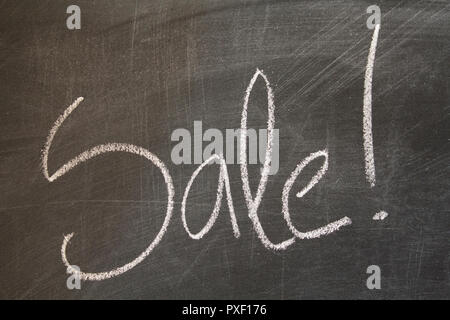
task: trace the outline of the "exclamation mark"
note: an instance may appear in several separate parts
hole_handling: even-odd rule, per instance
[[[370,187],[374,187],[376,183],[376,178],[374,157],[373,144],[372,121],[372,87],[373,69],[375,57],[377,43],[380,26],[378,23],[375,27],[369,52],[365,75],[364,90],[363,113],[363,136],[364,144],[365,166],[366,180],[370,183]]]
[[[365,162],[365,169],[366,179],[372,189],[376,184],[376,175],[374,155],[373,144],[372,119],[372,88],[373,70],[379,33],[381,22],[381,12],[379,7],[375,5],[367,7],[367,13],[373,13],[367,20],[367,27],[374,30],[368,56],[365,74],[364,89],[363,112],[363,138]],[[384,220],[388,215],[388,213],[384,211],[380,211],[373,216],[372,220]]]

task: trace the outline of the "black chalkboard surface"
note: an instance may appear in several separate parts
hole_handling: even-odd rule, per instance
[[[446,1],[277,1],[237,0],[153,1],[137,0],[19,1],[0,1],[0,299],[446,299],[450,298],[449,123],[450,2]],[[227,141],[227,132],[244,127],[259,134],[257,163],[250,161],[255,154],[250,136],[243,155],[240,135]],[[223,145],[223,154],[197,171],[212,140]],[[376,5],[382,14],[370,24],[370,5]],[[268,141],[272,141],[271,163],[264,164]],[[178,152],[183,134],[190,138],[182,152]],[[276,170],[267,174],[268,164]]]

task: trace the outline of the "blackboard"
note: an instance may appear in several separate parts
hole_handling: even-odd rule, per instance
[[[0,1],[0,113],[0,299],[445,299],[450,297],[449,194],[449,113],[450,9],[448,1],[272,1],[242,0],[148,1],[141,0],[59,1]],[[326,149],[329,166],[320,181],[300,199],[295,196],[324,165],[324,156],[309,163],[295,180],[288,198],[291,223],[303,233],[348,216],[352,223],[315,239],[298,239],[283,251],[266,248],[254,228],[243,191],[240,164],[226,165],[240,238],[234,238],[225,189],[217,220],[201,239],[192,239],[183,226],[181,210],[185,189],[198,164],[175,164],[170,156],[176,143],[170,138],[175,129],[183,128],[192,133],[195,121],[201,121],[204,131],[212,127],[222,132],[240,127],[247,87],[258,69],[265,75],[273,92],[275,125],[279,133],[279,171],[269,177],[257,214],[267,236],[274,244],[293,237],[282,213],[282,188],[298,164],[313,153]],[[99,281],[81,281],[81,288],[69,290],[67,282],[69,275],[60,254],[65,235],[74,234],[66,248],[68,262],[87,272],[105,272],[127,264],[144,252],[158,233],[166,215],[168,192],[159,168],[144,158],[131,153],[111,152],[85,161],[51,183],[43,173],[42,155],[49,134],[59,116],[79,97],[85,98],[58,129],[48,153],[49,175],[87,149],[107,143],[127,143],[147,149],[165,164],[173,183],[173,214],[163,238],[144,260],[123,274]],[[367,27],[367,7],[376,4],[382,11],[372,78],[372,132],[376,182],[372,187],[366,176],[363,128],[365,76],[374,30]],[[193,234],[200,231],[208,220],[215,203],[220,165],[207,165],[193,182],[186,204],[186,220]],[[267,127],[267,89],[263,76],[258,76],[248,99],[248,128],[263,129]],[[261,175],[261,164],[248,164],[249,183],[254,197]],[[67,8],[74,4],[80,8],[80,29],[69,29]],[[378,266],[381,288],[368,288],[369,266]],[[387,212],[385,219],[372,219],[377,212]]]

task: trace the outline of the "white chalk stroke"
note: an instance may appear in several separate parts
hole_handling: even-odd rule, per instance
[[[376,183],[376,179],[374,155],[373,144],[372,119],[372,88],[373,70],[375,58],[377,44],[380,27],[380,24],[377,24],[374,30],[367,60],[367,64],[365,74],[363,108],[363,138],[365,161],[365,166],[366,180],[370,183],[370,187],[374,187]]]
[[[227,168],[225,161],[222,155],[217,155],[215,154],[202,163],[193,173],[190,180],[187,185],[184,193],[181,208],[181,215],[183,226],[190,237],[197,240],[202,238],[211,228],[214,224],[218,216],[223,195],[223,189],[225,184],[227,200],[233,231],[236,238],[239,238],[240,234],[234,210]],[[220,161],[220,169],[216,200],[214,208],[209,220],[201,231],[196,234],[191,233],[186,220],[186,204],[190,189],[196,177],[204,167],[215,160]]]
[[[291,223],[288,207],[288,197],[293,184],[296,179],[304,167],[314,159],[319,156],[326,156],[326,162],[319,172],[314,176],[310,182],[297,196],[301,197],[307,193],[320,179],[326,172],[328,165],[328,154],[324,151],[310,155],[299,164],[285,183],[282,194],[282,210],[287,223],[294,236],[280,243],[275,244],[267,237],[261,224],[257,212],[265,191],[267,183],[270,168],[273,139],[273,130],[275,122],[275,107],[273,91],[267,77],[262,70],[257,69],[246,90],[241,119],[241,133],[240,164],[242,185],[245,198],[249,213],[249,217],[259,238],[266,248],[276,250],[284,250],[294,243],[296,238],[305,239],[317,238],[331,233],[338,230],[340,227],[351,224],[350,218],[346,217],[320,228],[304,233],[298,231]],[[255,198],[253,198],[250,188],[247,165],[247,155],[246,151],[247,145],[246,133],[247,127],[248,102],[254,85],[259,76],[265,81],[268,105],[267,136],[267,144],[265,158],[260,180],[256,193]]]
[[[76,167],[80,164],[102,154],[113,152],[124,152],[134,154],[145,158],[159,168],[164,178],[167,188],[168,197],[166,215],[164,221],[160,230],[150,245],[136,258],[132,261],[122,266],[106,272],[92,273],[86,273],[73,268],[67,258],[66,252],[67,246],[74,235],[74,233],[65,236],[61,249],[62,260],[66,267],[68,272],[76,275],[82,280],[99,281],[117,276],[133,268],[145,259],[159,243],[163,237],[166,231],[172,217],[174,192],[173,182],[168,170],[162,161],[156,156],[146,149],[134,145],[121,143],[111,143],[98,145],[80,154],[59,168],[53,175],[49,175],[48,168],[48,161],[49,151],[54,137],[61,126],[67,118],[78,106],[84,100],[81,96],[71,105],[67,108],[64,112],[56,121],[51,129],[46,141],[42,154],[42,169],[44,175],[49,182],[54,181]]]
[[[374,215],[372,219],[375,220],[381,220],[379,221],[383,220],[388,217],[388,213],[384,211],[379,211],[381,212],[378,212]]]
[[[324,163],[319,171],[311,179],[307,186],[297,193],[297,197],[301,198],[311,189],[318,183],[328,169],[328,150],[321,150],[310,155],[301,162],[291,174],[288,180],[286,181],[282,196],[283,214],[289,228],[296,237],[300,239],[309,239],[318,238],[324,235],[326,235],[338,230],[342,227],[352,223],[351,219],[347,217],[342,218],[317,229],[304,233],[297,230],[294,226],[290,218],[289,209],[289,194],[293,184],[303,169],[312,161],[320,157],[324,157],[325,159]]]

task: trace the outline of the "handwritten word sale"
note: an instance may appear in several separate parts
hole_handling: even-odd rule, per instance
[[[272,160],[275,118],[275,109],[274,96],[269,80],[262,70],[257,69],[250,81],[245,92],[241,117],[239,159],[241,181],[248,214],[254,229],[263,245],[269,250],[284,250],[293,244],[298,239],[311,239],[330,234],[352,223],[350,217],[345,217],[313,230],[303,232],[297,229],[292,222],[289,207],[289,199],[293,185],[296,180],[306,166],[315,159],[321,159],[322,165],[305,187],[296,193],[296,198],[301,198],[309,192],[322,178],[326,174],[328,167],[328,151],[324,149],[313,153],[298,163],[286,181],[281,194],[282,206],[281,211],[292,236],[280,243],[273,243],[266,234],[258,216],[258,209],[264,197]],[[49,182],[54,182],[82,163],[103,154],[119,152],[130,153],[147,159],[159,169],[164,179],[167,190],[167,205],[165,218],[159,231],[147,248],[135,259],[124,265],[105,272],[84,272],[72,265],[67,258],[67,247],[74,233],[64,236],[61,248],[61,256],[68,272],[83,280],[96,281],[103,280],[117,276],[126,272],[138,265],[158,246],[167,231],[173,215],[175,192],[172,178],[166,165],[154,154],[145,148],[131,144],[123,143],[108,143],[95,146],[83,152],[63,165],[51,175],[48,170],[48,164],[49,152],[56,134],[65,121],[77,108],[84,99],[80,97],[71,104],[55,122],[49,133],[42,152],[42,173]],[[184,228],[190,237],[198,240],[210,231],[218,216],[224,195],[226,199],[232,228],[235,237],[239,238],[240,232],[235,213],[226,161],[222,154],[214,154],[203,162],[193,173],[184,191],[181,204],[181,218]],[[264,80],[266,89],[268,106],[267,135],[267,145],[265,149],[265,157],[258,186],[254,197],[250,189],[248,173],[247,148],[247,124],[248,102],[254,85],[259,76]],[[191,233],[186,218],[186,207],[191,187],[198,175],[204,167],[214,162],[220,166],[215,204],[209,219],[203,228],[197,233]],[[372,70],[379,27],[377,24],[372,41],[366,71],[364,98],[364,144],[366,159],[366,174],[370,183],[374,184],[373,156],[371,130],[371,109],[371,94]]]

